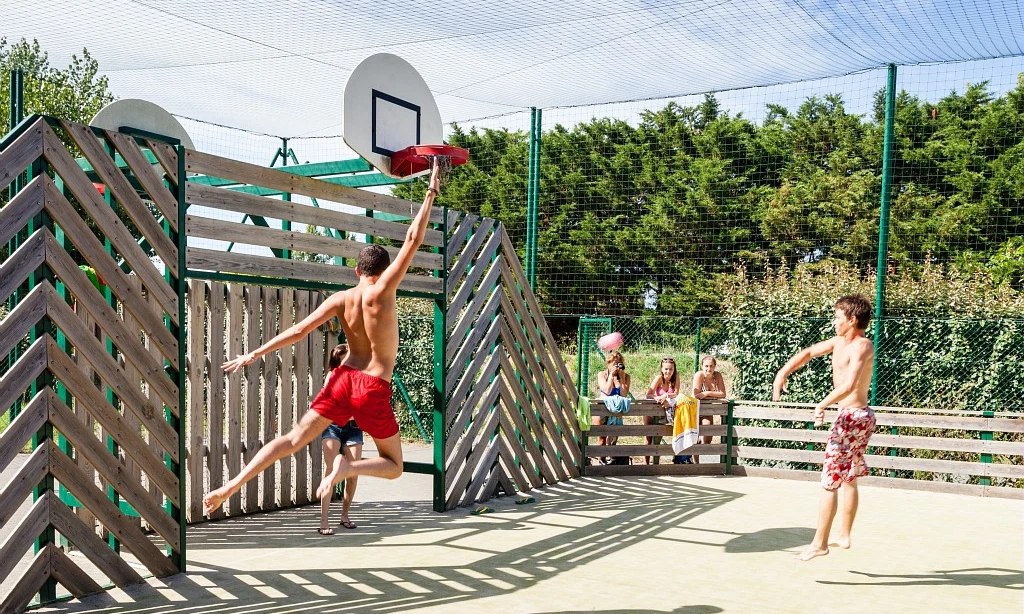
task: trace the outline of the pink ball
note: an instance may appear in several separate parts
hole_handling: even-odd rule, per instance
[[[624,341],[623,335],[619,332],[613,332],[599,338],[597,342],[598,347],[603,351],[608,352],[616,349],[623,345]]]

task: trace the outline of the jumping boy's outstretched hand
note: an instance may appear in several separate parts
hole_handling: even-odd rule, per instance
[[[243,367],[253,363],[258,359],[254,351],[249,353],[240,355],[233,359],[223,364],[222,367],[223,371],[230,373],[236,372]]]

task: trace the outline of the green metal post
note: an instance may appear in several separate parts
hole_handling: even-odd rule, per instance
[[[442,269],[434,273],[442,278],[442,295],[434,300],[434,349],[433,376],[434,384],[432,393],[433,403],[433,511],[444,512],[446,508],[445,493],[445,468],[446,394],[445,384],[447,372],[446,356],[447,338],[446,318],[447,306],[447,280],[449,264],[449,256],[447,252],[448,228],[448,213],[446,205],[442,210]]]
[[[694,367],[694,373],[700,370],[701,333],[701,324],[702,318],[698,317],[696,321],[695,342]]]
[[[288,139],[281,137],[282,145],[280,151],[282,166],[287,166],[289,161],[288,152]],[[291,230],[292,226],[290,220],[282,220],[282,230]],[[283,249],[281,258],[286,259],[291,259],[291,250]],[[289,202],[293,199],[291,193],[282,193],[282,200]]]
[[[425,443],[431,443],[431,438],[426,432],[419,417],[418,412],[399,374],[396,372],[393,377],[393,381],[409,408],[412,417],[420,435]]]
[[[525,270],[531,290],[536,290],[536,266],[538,233],[539,185],[541,141],[541,110],[535,107],[531,107],[531,124],[529,154],[527,195],[526,264]]]
[[[897,67],[891,63],[888,67],[881,187],[878,255],[877,260],[877,278],[875,304],[874,345],[876,354],[873,366],[870,405],[876,405],[878,398],[878,373],[882,355],[881,344],[884,338],[884,309],[889,231],[890,201],[894,147],[894,127]]]
[[[979,434],[982,441],[993,441],[993,435],[992,431],[983,431]],[[980,456],[980,462],[987,464],[992,463],[992,453],[982,453]],[[988,476],[979,477],[979,484],[987,486],[991,485],[991,478]],[[985,410],[983,413],[983,417],[987,419],[994,418],[994,412],[990,410]]]
[[[187,472],[186,457],[186,383],[187,339],[186,316],[187,269],[186,262],[187,234],[185,230],[187,208],[186,195],[185,146],[178,143],[177,148],[178,166],[177,173],[178,229],[176,237],[178,253],[178,275],[176,288],[179,307],[177,333],[179,350],[178,359],[179,368],[175,374],[179,393],[178,399],[179,407],[177,422],[172,424],[178,433],[178,460],[176,464],[168,455],[165,459],[168,468],[172,470],[179,480],[179,497],[180,507],[168,504],[172,518],[179,523],[178,553],[176,557],[172,554],[172,561],[181,572],[185,572],[187,564],[186,549],[186,516],[185,512]]]

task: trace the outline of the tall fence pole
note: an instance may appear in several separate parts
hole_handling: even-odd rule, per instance
[[[890,202],[894,146],[894,126],[897,66],[889,63],[887,82],[880,204],[879,234],[875,307],[874,343],[876,355],[873,367],[870,404],[877,405],[878,393],[878,376],[881,354],[880,348],[884,333],[884,308],[889,232]]]
[[[529,154],[527,198],[527,214],[525,270],[531,290],[536,290],[536,268],[538,229],[539,189],[542,113],[541,109],[531,106],[531,122]]]

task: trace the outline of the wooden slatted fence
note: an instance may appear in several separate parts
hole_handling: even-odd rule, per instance
[[[579,397],[504,227],[491,219],[466,214],[452,230],[447,247],[449,266],[446,288],[447,306],[445,321],[445,390],[446,404],[443,442],[445,463],[444,501],[446,509],[489,499],[500,487],[507,495],[580,476],[580,430],[574,413]]]
[[[212,485],[219,485],[238,472],[267,441],[290,431],[323,384],[328,351],[336,335],[323,328],[289,350],[272,353],[233,374],[224,374],[221,367],[227,358],[252,350],[312,312],[323,300],[325,295],[316,291],[191,280],[188,297],[190,418],[188,432],[188,522],[203,521],[202,498]],[[323,475],[321,442],[319,437],[291,457],[283,459],[244,486],[212,517],[235,516],[305,504],[315,500],[315,490]]]
[[[1024,417],[991,417],[942,413],[876,410],[876,433],[871,437],[866,462],[878,474],[863,478],[861,483],[885,487],[1024,499],[1024,421]],[[765,476],[809,480],[819,480],[828,428],[811,429],[811,410],[807,407],[782,406],[777,404],[736,401],[733,411],[734,463],[730,470],[733,475]],[[826,427],[835,420],[836,411],[826,411]],[[994,478],[1009,485],[991,485]]]
[[[651,400],[641,399],[632,402],[627,414],[614,414],[607,409],[602,399],[592,399],[591,404],[591,416],[603,418],[615,416],[624,418],[623,424],[594,425],[585,433],[588,443],[585,449],[589,463],[585,470],[587,476],[714,475],[725,475],[727,468],[725,460],[728,446],[724,439],[729,403],[718,400],[698,400],[698,420],[709,416],[714,424],[699,426],[699,435],[713,437],[711,444],[697,443],[682,454],[692,456],[719,455],[718,463],[672,464],[673,453],[671,444],[673,426],[666,421],[665,408]],[[601,458],[630,458],[629,465],[601,464]],[[639,423],[639,419],[647,416],[656,417],[656,424],[646,425]],[[597,445],[590,442],[600,437],[609,437],[609,445]],[[646,444],[646,437],[657,438],[654,444]],[[652,464],[645,464],[649,456]]]
[[[77,548],[118,587],[143,582],[139,572],[120,555],[129,551],[145,570],[160,578],[180,571],[184,533],[178,463],[183,461],[177,424],[182,415],[179,328],[182,323],[178,224],[179,201],[176,149],[59,120],[36,118],[0,143],[0,190],[27,174],[30,180],[0,211],[0,242],[11,248],[0,264],[0,298],[12,309],[0,323],[0,354],[6,362],[0,380],[0,407],[15,417],[0,435],[0,465],[8,466],[25,446],[34,450],[13,479],[0,490],[0,522],[6,535],[0,548],[0,577],[7,577],[29,551],[35,555],[0,604],[0,611],[22,611],[38,592],[43,600],[54,599],[58,583],[77,597],[102,590],[58,545],[63,542]],[[77,147],[95,171],[92,177],[83,171],[59,135]],[[158,149],[169,166],[155,170],[146,159],[142,149]],[[16,509],[29,497],[34,501],[27,516],[15,518]],[[95,285],[81,265],[92,267],[103,282]],[[115,154],[126,160],[124,169],[114,164]],[[102,184],[105,198],[94,184]]]

